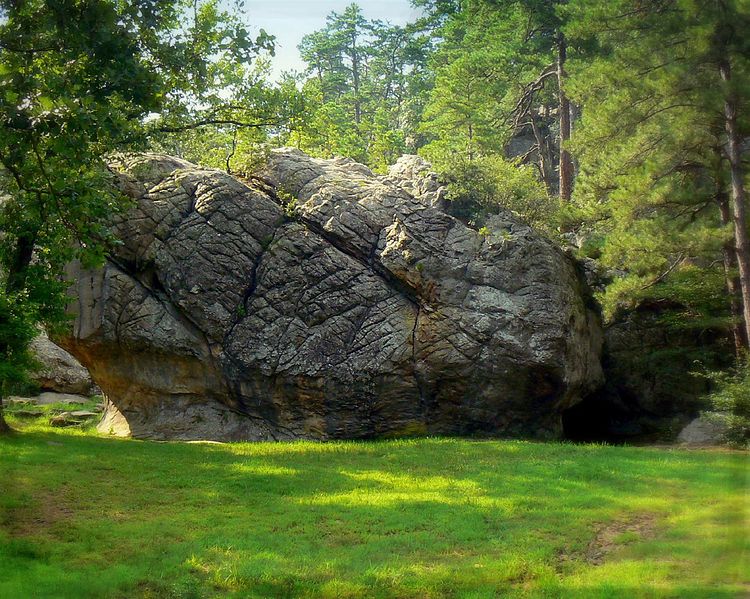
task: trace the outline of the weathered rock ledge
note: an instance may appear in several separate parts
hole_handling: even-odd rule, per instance
[[[145,438],[239,440],[307,438],[356,438],[409,434],[467,434],[554,437],[561,433],[561,413],[601,383],[601,333],[596,314],[587,308],[577,268],[561,251],[508,214],[493,219],[485,236],[439,210],[443,192],[426,170],[407,158],[383,177],[348,159],[316,160],[290,148],[273,151],[264,170],[244,181],[167,156],[143,155],[121,159],[116,165],[124,189],[136,202],[131,211],[112,225],[121,243],[103,268],[91,271],[70,265],[76,293],[74,331],[60,343],[83,362],[109,401],[101,430]]]

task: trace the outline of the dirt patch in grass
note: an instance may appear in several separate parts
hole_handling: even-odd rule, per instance
[[[13,508],[9,516],[6,528],[11,537],[15,538],[37,536],[49,534],[53,526],[60,524],[73,517],[74,511],[66,500],[64,489],[57,493],[35,498],[30,504]]]
[[[601,527],[587,548],[585,554],[586,562],[592,565],[599,565],[605,562],[608,555],[617,548],[630,543],[655,537],[657,520],[653,514],[642,514],[624,521],[611,522]]]

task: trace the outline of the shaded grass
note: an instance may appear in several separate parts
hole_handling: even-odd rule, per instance
[[[747,574],[747,454],[508,441],[433,439],[375,442],[216,444],[154,443],[104,438],[79,430],[51,431],[40,422],[31,422],[23,433],[0,442],[0,597],[742,597],[750,591]]]

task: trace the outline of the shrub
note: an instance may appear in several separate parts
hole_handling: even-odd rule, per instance
[[[28,349],[31,341],[36,334],[32,318],[27,307],[16,295],[0,294],[0,396],[5,396],[23,387],[27,382],[27,374],[36,364]]]
[[[734,372],[715,373],[710,376],[717,385],[716,390],[709,396],[711,408],[707,415],[710,419],[720,422],[726,429],[723,435],[726,442],[731,445],[746,448],[750,446],[750,362],[744,361]]]
[[[503,209],[509,210],[524,222],[549,235],[555,235],[559,224],[559,203],[557,199],[549,197],[531,165],[519,165],[500,156],[495,155],[481,157],[471,160],[458,160],[442,161],[438,158],[433,164],[448,187],[449,210],[453,215],[478,229],[482,228],[489,216],[499,213]]]

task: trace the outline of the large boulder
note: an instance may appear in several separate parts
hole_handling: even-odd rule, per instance
[[[123,158],[114,166],[135,206],[112,225],[121,242],[102,268],[88,271],[71,264],[76,294],[74,328],[62,344],[87,366],[108,400],[101,430],[147,438],[208,439],[356,438],[412,434],[466,434],[553,437],[561,434],[561,413],[601,383],[600,330],[596,313],[589,308],[578,268],[559,249],[508,214],[494,218],[480,234],[435,207],[440,192],[413,159],[385,176],[374,175],[367,167],[346,159],[318,160],[290,148],[273,151],[264,169],[244,180],[165,156],[145,155]],[[416,172],[419,182],[403,179]]]

